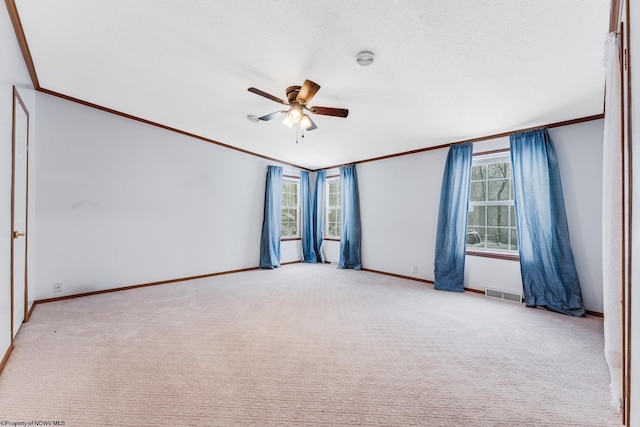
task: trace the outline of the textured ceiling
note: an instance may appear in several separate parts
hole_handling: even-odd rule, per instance
[[[451,142],[603,113],[604,84],[603,49],[609,16],[610,0],[362,0],[340,1],[274,0],[192,1],[162,0],[15,0],[41,88],[53,91],[312,170]],[[251,85],[286,100],[285,87],[302,84],[307,78],[323,86],[310,104],[350,109],[347,119],[313,115],[317,128],[296,143],[296,129],[288,129],[278,120],[255,123],[246,120],[249,113],[261,116],[281,109],[279,104],[246,91]],[[366,68],[356,64],[355,55],[364,49],[375,51],[375,62]]]

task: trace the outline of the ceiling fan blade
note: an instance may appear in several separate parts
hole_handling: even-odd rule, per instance
[[[288,111],[281,110],[283,111],[277,111],[258,118],[259,120],[264,121],[268,121],[278,117],[286,113]]]
[[[247,89],[249,90],[248,91],[253,93],[264,97],[287,106],[289,104],[285,101],[273,95],[267,93],[256,88],[252,87],[251,87]]]
[[[325,107],[316,106],[308,108],[310,112],[317,114],[337,117],[347,117],[349,112],[348,109],[337,108]]]
[[[296,98],[296,101],[304,105],[312,99],[318,91],[321,86],[314,82],[309,80],[305,80],[305,81],[300,89],[298,94]]]

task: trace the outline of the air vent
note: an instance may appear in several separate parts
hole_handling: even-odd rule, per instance
[[[485,288],[485,296],[493,297],[517,302],[521,304],[523,300],[523,296],[521,293],[517,293],[500,290],[499,289]]]

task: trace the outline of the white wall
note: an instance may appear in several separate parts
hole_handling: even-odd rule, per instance
[[[37,106],[40,112],[37,128],[40,143],[36,187],[38,196],[35,206],[37,232],[36,245],[38,268],[34,275],[39,299],[253,267],[258,264],[267,165],[273,162],[57,98],[46,94],[37,93]],[[53,293],[53,283],[62,283],[63,293]],[[284,263],[296,251],[285,248]]]
[[[31,119],[31,124],[32,166],[35,161],[35,139],[33,135],[33,125],[35,121],[35,97],[28,72],[22,57],[9,16],[5,7],[0,6],[0,56],[1,60],[0,71],[0,238],[0,360],[11,345],[10,255],[11,237],[10,233],[11,221],[11,176],[12,154],[12,112],[13,86],[16,86],[29,111]]]
[[[38,270],[31,276],[37,286],[37,299],[257,266],[265,174],[268,161],[42,94],[37,95],[39,140],[36,218]],[[439,193],[447,150],[440,149],[358,165],[363,228],[362,254],[364,268],[432,280]],[[550,129],[559,157],[574,253],[587,309],[602,312],[600,249],[600,225],[602,120]],[[518,262],[467,256],[465,287],[482,290],[486,287],[522,291]],[[282,243],[282,262],[298,261],[301,257],[299,241]],[[508,137],[476,144],[476,151],[485,151],[508,146]],[[328,242],[323,246],[327,260],[337,262],[339,242]],[[53,283],[63,283],[62,294],[53,293]]]
[[[362,261],[365,268],[433,281],[433,267],[439,196],[447,149],[439,149],[406,156],[359,164],[357,168],[360,194],[362,221]],[[598,120],[548,130],[555,145],[560,165],[573,250],[582,288],[584,302],[587,309],[602,312],[601,223],[601,163],[603,120]],[[465,287],[481,290],[488,287],[521,292],[522,288],[518,261],[499,260],[468,255],[465,271]],[[508,137],[476,143],[474,151],[479,152],[508,147]],[[417,265],[418,273],[412,273]]]
[[[555,145],[559,162],[572,248],[581,285],[584,304],[587,310],[603,312],[602,264],[602,152],[604,121],[599,120],[565,127],[550,129],[549,133]]]
[[[362,263],[364,268],[432,280],[439,199],[443,171],[447,151],[442,149],[356,165],[357,169],[361,208],[362,234]],[[418,274],[412,273],[415,265],[418,269]]]

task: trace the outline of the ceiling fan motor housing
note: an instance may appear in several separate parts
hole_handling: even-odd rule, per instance
[[[295,102],[301,88],[301,86],[291,86],[286,89],[287,98],[289,103],[289,104],[293,104]]]

